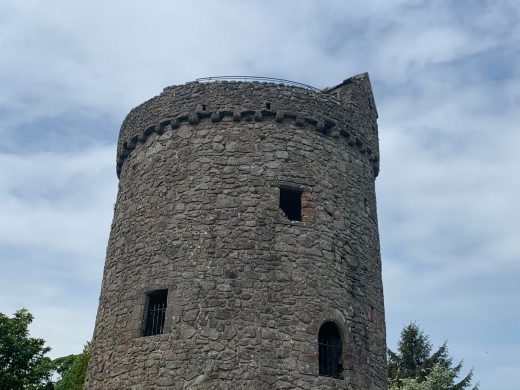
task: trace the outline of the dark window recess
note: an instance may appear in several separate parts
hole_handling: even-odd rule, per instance
[[[285,214],[289,220],[296,221],[302,221],[301,210],[301,200],[302,192],[297,190],[290,189],[284,188],[280,188],[280,207]]]
[[[145,317],[144,336],[150,336],[162,334],[164,330],[165,317],[166,313],[167,303],[167,290],[159,290],[147,294],[147,304]]]
[[[271,103],[269,102],[266,103],[266,107],[269,111],[271,108]]]
[[[205,111],[206,111],[207,106],[204,104],[202,106],[202,110]]]
[[[326,376],[336,378],[341,378],[342,369],[343,369],[341,361],[342,347],[341,337],[337,326],[331,322],[327,322],[321,326],[319,333],[319,376]]]

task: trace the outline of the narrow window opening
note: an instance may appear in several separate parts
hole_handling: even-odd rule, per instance
[[[376,322],[377,320],[377,313],[374,307],[370,306],[369,311],[369,320],[373,322]]]
[[[207,104],[203,104],[202,106],[202,110],[205,111],[206,111],[207,106],[205,105]]]
[[[302,192],[297,190],[290,189],[284,188],[280,188],[280,207],[290,221],[302,221],[301,210],[301,200]]]
[[[319,376],[326,376],[336,378],[341,378],[341,374],[343,369],[341,360],[342,356],[342,343],[339,331],[336,325],[331,322],[327,322],[321,326],[318,337],[319,345]]]
[[[269,102],[266,103],[266,107],[269,111],[271,108],[271,103]]]
[[[167,290],[159,290],[147,294],[147,301],[144,325],[144,336],[149,336],[158,335],[163,333],[166,314],[167,302]]]

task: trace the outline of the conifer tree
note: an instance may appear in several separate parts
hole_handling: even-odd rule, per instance
[[[396,353],[388,349],[388,376],[391,390],[463,390],[470,387],[473,374],[473,369],[463,378],[457,381],[459,375],[462,369],[462,361],[453,366],[453,359],[449,356],[446,341],[432,354],[432,345],[427,335],[413,322],[403,328]],[[478,390],[478,384],[471,389]]]

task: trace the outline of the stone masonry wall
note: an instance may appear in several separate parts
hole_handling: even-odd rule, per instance
[[[108,248],[86,389],[386,389],[385,336],[384,314],[374,181],[379,167],[375,105],[351,100],[353,84],[366,88],[368,79],[362,77],[321,93],[282,85],[251,83],[193,83],[164,89],[164,93],[131,111],[122,127],[118,151],[119,190]],[[335,321],[342,335],[344,371],[340,379],[318,376],[318,330],[325,321]],[[168,288],[168,305],[165,331],[161,335],[142,337],[145,292]],[[280,186],[302,190],[302,221],[289,221],[280,209],[278,201]],[[367,112],[352,114],[355,106]]]

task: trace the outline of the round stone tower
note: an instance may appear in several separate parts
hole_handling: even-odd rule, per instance
[[[384,309],[374,182],[379,170],[377,114],[367,73],[350,78],[335,87],[320,90],[276,82],[231,81],[195,82],[164,88],[164,92],[133,109],[122,124],[117,151],[118,194],[108,249],[85,389],[386,389],[385,336]]]

